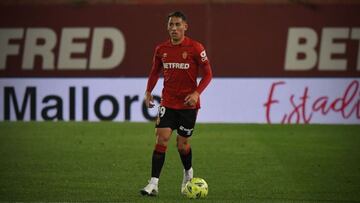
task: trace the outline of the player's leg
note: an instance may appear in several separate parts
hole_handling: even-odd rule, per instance
[[[186,171],[190,170],[192,167],[192,153],[190,143],[190,138],[179,135],[177,137],[177,146],[178,150],[183,166]]]
[[[177,146],[180,157],[184,168],[183,173],[183,179],[181,187],[181,192],[183,192],[184,187],[187,182],[192,178],[193,178],[192,159],[192,152],[190,144],[190,138],[192,135],[194,128],[196,120],[197,115],[197,111],[198,110],[195,109],[191,110],[181,110],[180,113],[179,126],[177,130],[178,135],[177,138]]]
[[[183,194],[186,183],[191,180],[194,176],[194,174],[192,166],[192,153],[189,141],[190,141],[188,137],[184,137],[180,135],[178,135],[176,141],[177,141],[177,145],[181,161],[184,167],[183,174],[183,179],[181,183],[181,194],[182,192]]]
[[[148,185],[145,187],[140,191],[142,195],[146,195],[155,196],[158,194],[158,184],[161,171],[162,168],[165,160],[165,156],[169,140],[172,132],[172,128],[156,128],[156,142],[154,150],[152,156],[152,160],[151,177]]]
[[[147,195],[154,196],[158,194],[158,183],[161,171],[165,160],[165,156],[169,140],[171,136],[173,129],[173,120],[174,115],[170,108],[168,111],[165,107],[160,107],[159,110],[158,119],[156,124],[156,128],[155,132],[156,136],[156,141],[152,157],[151,177],[148,185],[140,191],[142,195]]]
[[[172,128],[156,128],[156,141],[155,148],[153,152],[152,161],[152,167],[151,176],[158,179],[160,176],[161,170],[163,166],[165,160],[165,156],[169,140],[172,132]]]
[[[186,183],[192,179],[193,177],[192,158],[192,152],[189,141],[191,140],[189,138],[178,135],[177,138],[177,145],[179,154],[184,168],[183,171],[183,178],[181,186],[181,193],[183,193]]]

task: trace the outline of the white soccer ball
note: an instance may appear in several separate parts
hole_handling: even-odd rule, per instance
[[[208,185],[206,181],[204,179],[200,178],[192,178],[191,180],[186,183],[184,190],[184,195],[188,198],[193,199],[197,199],[204,198],[207,196],[208,192]]]

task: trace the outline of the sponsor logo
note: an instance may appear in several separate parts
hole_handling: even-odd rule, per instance
[[[5,71],[9,68],[7,65],[11,58],[18,57],[20,62],[20,69],[24,71],[39,69],[49,72],[50,71],[88,70],[109,70],[118,67],[123,61],[125,53],[125,39],[123,34],[118,28],[112,27],[97,27],[93,28],[87,27],[63,27],[59,33],[48,27],[34,28],[0,28],[0,71]]]
[[[188,63],[163,63],[164,70],[165,69],[188,69],[190,68],[190,64]]]
[[[309,71],[317,68],[320,71],[347,71],[352,69],[360,72],[360,46],[357,45],[360,43],[360,28],[332,27],[323,27],[320,35],[314,29],[307,27],[293,27],[288,30],[287,46],[286,48],[284,69],[287,71]],[[351,49],[351,47],[357,47],[357,49]],[[357,50],[357,55],[353,52]],[[352,56],[355,56],[356,62]]]
[[[194,129],[193,128],[189,129],[184,127],[185,126],[181,126],[178,128],[182,131],[186,132],[187,135],[191,135],[191,134]]]
[[[201,61],[204,62],[208,60],[205,50],[204,50],[200,53],[201,59]]]

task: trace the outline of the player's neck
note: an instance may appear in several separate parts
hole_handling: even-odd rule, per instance
[[[170,40],[172,45],[178,45],[182,43],[184,41],[185,37],[184,35],[182,38],[178,40],[174,39],[172,39]]]

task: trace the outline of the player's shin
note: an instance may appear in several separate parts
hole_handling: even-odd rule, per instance
[[[157,144],[155,145],[155,149],[153,152],[152,161],[152,165],[151,176],[154,177],[159,178],[161,171],[162,168],[165,160],[165,155],[167,147]]]
[[[184,167],[182,184],[181,185],[181,193],[184,193],[184,189],[187,182],[189,181],[193,178],[192,159],[192,151],[189,144],[186,144],[182,147],[178,149],[181,160]]]
[[[184,167],[185,171],[188,171],[192,166],[192,152],[191,148],[189,144],[186,145],[182,148],[180,148],[178,149],[181,160]]]

